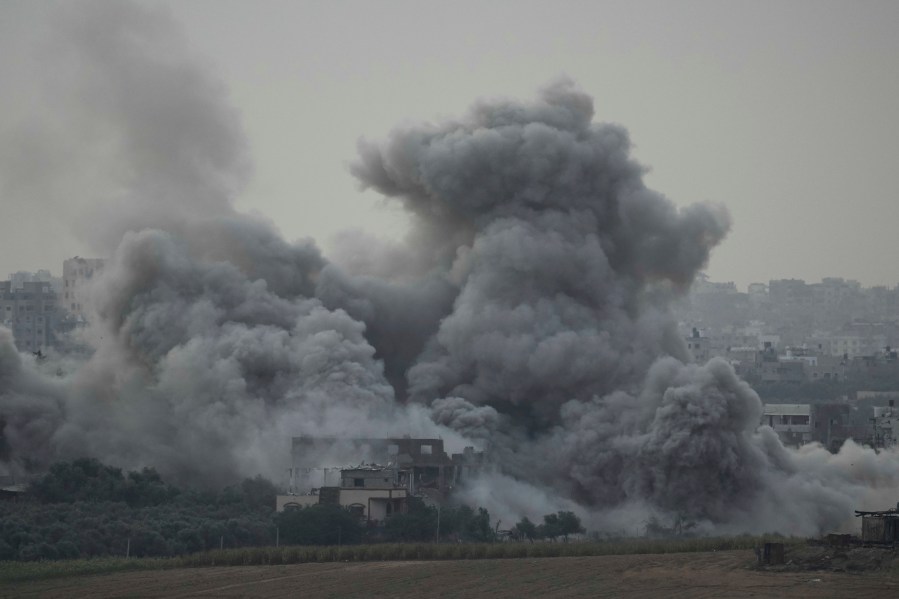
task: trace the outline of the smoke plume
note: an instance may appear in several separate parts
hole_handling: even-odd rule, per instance
[[[83,338],[92,345],[89,357],[53,356],[44,363],[15,351],[9,331],[0,330],[0,459],[13,471],[38,470],[54,460],[86,455],[127,467],[152,466],[179,481],[214,485],[257,473],[277,477],[287,465],[290,437],[301,434],[370,437],[408,434],[445,437],[449,444],[487,447],[495,465],[459,493],[507,521],[572,508],[598,530],[635,533],[649,517],[692,522],[707,532],[775,531],[810,535],[844,525],[855,507],[890,505],[899,485],[899,460],[848,442],[836,456],[815,445],[788,451],[761,421],[761,400],[724,360],[692,365],[669,310],[670,301],[686,291],[730,226],[726,209],[699,203],[682,209],[645,185],[622,126],[595,123],[593,99],[568,79],[551,83],[531,101],[481,100],[456,121],[399,127],[382,142],[362,141],[351,172],[362,184],[401,204],[412,218],[408,239],[388,246],[364,235],[346,235],[333,257],[323,256],[313,241],[287,242],[264,217],[242,214],[232,206],[252,172],[243,134],[224,87],[192,53],[167,15],[127,3],[63,4],[43,15],[16,4],[17,15],[41,24],[40,61],[47,75],[5,117],[0,132],[0,194],[16,206],[35,201],[58,211],[95,250],[112,257],[91,291],[94,322]],[[26,147],[27,161],[11,150]]]

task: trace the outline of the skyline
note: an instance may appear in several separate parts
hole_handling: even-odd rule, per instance
[[[235,203],[239,210],[259,213],[273,220],[288,239],[312,236],[327,256],[339,231],[358,228],[395,241],[406,233],[406,217],[372,191],[360,192],[345,166],[355,155],[358,138],[380,139],[399,123],[460,115],[475,97],[531,98],[547,82],[566,74],[596,100],[596,121],[619,123],[630,131],[634,157],[649,169],[644,182],[682,207],[699,200],[724,203],[732,215],[732,229],[704,269],[713,281],[735,281],[739,287],[780,278],[799,278],[811,282],[829,276],[857,279],[865,286],[899,284],[899,271],[889,259],[899,207],[892,197],[891,168],[899,155],[899,85],[891,70],[899,45],[892,33],[899,24],[899,7],[893,3],[804,2],[743,4],[708,2],[581,3],[499,2],[473,9],[472,2],[422,9],[408,2],[260,3],[190,1],[174,3],[153,0],[141,3],[171,16],[181,29],[188,48],[218,77],[245,132],[252,171]],[[0,133],[0,197],[5,205],[0,220],[0,273],[47,268],[55,272],[66,257],[99,253],[70,229],[71,211],[91,205],[90,186],[75,190],[72,198],[45,201],[34,195],[15,195],[8,176],[23,158],[16,147]],[[42,59],[29,36],[41,33],[29,4],[11,2],[0,9],[10,15],[0,27],[5,43],[0,73],[21,85],[3,96],[29,98],[42,91],[26,66]],[[18,113],[6,110],[0,132],[17,123]]]

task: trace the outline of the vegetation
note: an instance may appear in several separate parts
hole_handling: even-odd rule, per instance
[[[359,561],[409,559],[466,559],[651,553],[752,547],[758,540],[750,536],[733,539],[677,539],[555,543],[585,531],[575,513],[563,511],[546,515],[540,525],[524,518],[512,528],[510,538],[522,543],[503,542],[487,511],[464,506],[435,508],[416,498],[410,499],[408,513],[393,515],[383,528],[367,528],[355,515],[337,506],[319,505],[275,514],[275,486],[259,477],[216,492],[185,490],[166,484],[153,469],[126,473],[88,458],[54,465],[45,477],[34,483],[25,499],[14,503],[0,503],[0,577],[66,575],[73,572],[101,572],[140,568],[160,568],[209,565],[297,563],[312,561]],[[46,564],[50,560],[67,560],[58,567]]]
[[[190,567],[272,565],[322,562],[486,559],[561,557],[698,552],[749,549],[770,540],[792,544],[803,543],[804,539],[776,537],[756,537],[746,536],[725,538],[659,539],[612,539],[600,542],[540,543],[387,543],[363,545],[262,547],[216,550],[166,559],[154,558],[136,559],[110,558],[100,559],[33,562],[0,562],[0,582],[10,582],[134,570],[153,570]]]
[[[34,483],[23,501],[0,504],[0,560],[44,560],[115,556],[156,557],[179,555],[225,546],[234,547],[274,544],[276,524],[273,520],[275,486],[261,478],[250,479],[216,493],[181,490],[164,483],[153,469],[127,473],[90,459],[81,459],[73,462],[54,465],[44,477]]]

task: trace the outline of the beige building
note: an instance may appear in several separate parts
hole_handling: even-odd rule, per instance
[[[276,500],[276,510],[297,509],[319,504],[338,505],[351,511],[361,519],[371,523],[381,523],[395,513],[405,513],[408,494],[407,488],[409,473],[399,471],[394,468],[371,465],[342,469],[340,486],[312,489],[308,494],[292,495],[277,495]]]

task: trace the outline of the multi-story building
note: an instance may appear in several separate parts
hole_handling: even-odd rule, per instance
[[[813,422],[811,404],[765,404],[761,424],[769,426],[774,429],[784,444],[790,446],[797,446],[813,441]]]
[[[874,407],[872,423],[873,427],[872,443],[875,448],[892,448],[899,445],[899,410],[896,409],[894,400],[890,399],[888,406],[882,407]]]
[[[690,336],[685,339],[687,347],[695,362],[704,363],[708,361],[711,357],[710,350],[710,339],[701,336],[700,331],[694,327]]]
[[[16,345],[19,350],[37,352],[54,345],[54,333],[58,318],[58,298],[49,282],[22,282],[18,288],[10,281],[2,281],[0,285],[0,323],[12,330]]]
[[[89,316],[89,305],[88,286],[95,276],[103,269],[104,260],[95,258],[76,257],[63,261],[63,284],[62,293],[59,298],[60,304],[66,311],[83,321]]]
[[[18,271],[10,274],[8,279],[11,283],[13,288],[21,288],[25,282],[42,282],[49,283],[54,291],[58,294],[62,288],[62,279],[58,277],[53,276],[51,272],[45,269],[42,269],[35,272],[23,271]]]
[[[370,464],[340,470],[340,480],[338,485],[315,488],[301,494],[277,495],[276,500],[276,511],[281,511],[306,507],[317,504],[336,505],[346,508],[362,520],[372,524],[382,523],[394,514],[405,512],[410,494],[411,472],[391,466],[382,466]]]

